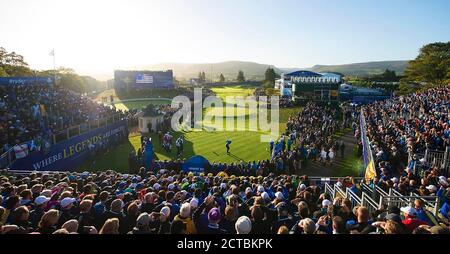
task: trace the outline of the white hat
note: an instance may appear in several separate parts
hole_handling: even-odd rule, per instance
[[[173,178],[174,177],[170,176],[166,179],[170,182],[173,182]]]
[[[251,193],[252,191],[253,190],[249,187],[248,187],[245,189],[245,193]]]
[[[170,212],[170,208],[167,206],[165,206],[161,208],[160,213],[165,215],[167,219],[168,216],[169,218]]]
[[[240,217],[239,217],[235,224],[235,227],[237,234],[249,234],[251,230],[252,226],[252,223],[250,219],[246,216],[242,216]]]
[[[192,198],[190,202],[190,205],[195,208],[198,207],[198,202],[199,202],[197,198]]]
[[[52,195],[52,191],[48,189],[46,189],[44,190],[40,193],[43,197],[44,196],[50,198]]]
[[[431,191],[436,192],[437,191],[437,187],[434,185],[429,185],[425,188]]]
[[[75,198],[71,198],[67,197],[63,199],[63,201],[62,199],[60,203],[62,208],[66,207],[71,204],[75,202],[76,200]]]
[[[337,182],[336,185],[337,187],[341,188],[342,187],[342,183],[341,182]]]
[[[327,198],[326,200],[325,198],[322,202],[322,207],[327,207],[333,203],[329,200]]]
[[[257,188],[257,191],[261,193],[263,193],[265,190],[263,186],[261,185],[260,184]]]
[[[44,196],[39,196],[35,199],[34,203],[39,206],[40,205],[44,204],[44,203],[49,201],[51,199]]]
[[[448,187],[448,183],[446,178],[444,177],[446,176],[439,176],[439,184],[446,187],[447,185]]]
[[[158,183],[156,183],[153,185],[153,189],[156,190],[160,190],[158,189],[162,186]]]
[[[284,199],[284,197],[282,193],[280,192],[276,192],[275,195],[276,198],[279,199]]]
[[[171,183],[171,184],[168,185],[168,190],[173,190],[175,187],[175,185]]]
[[[396,177],[394,177],[390,179],[393,183],[398,183],[398,178]]]
[[[226,187],[226,183],[221,183],[220,186],[221,189],[225,189]]]
[[[186,218],[190,217],[191,206],[190,203],[186,203],[188,202],[181,204],[180,213],[181,217]]]
[[[421,158],[419,161],[419,162],[424,163],[426,162],[426,159],[425,158]]]
[[[404,207],[400,208],[401,211],[408,214],[409,215],[415,215],[417,211],[416,210],[416,209],[410,206],[406,207]]]
[[[267,192],[263,192],[262,194],[261,192],[261,197],[265,200],[266,200],[270,199],[269,194]]]

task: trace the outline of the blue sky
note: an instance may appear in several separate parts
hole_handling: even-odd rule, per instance
[[[48,54],[55,47],[58,65],[71,67],[81,73],[93,75],[111,73],[114,68],[136,66],[161,62],[193,62],[200,63],[233,60],[253,61],[283,67],[307,67],[317,64],[342,64],[356,62],[411,59],[416,56],[420,47],[428,43],[438,41],[450,41],[450,1],[444,0],[317,0],[313,1],[299,0],[152,0],[148,1],[138,0],[124,1],[62,0],[58,1],[48,0],[33,1],[29,0],[0,0],[0,46],[24,55],[32,67],[40,69],[52,68],[52,61]]]

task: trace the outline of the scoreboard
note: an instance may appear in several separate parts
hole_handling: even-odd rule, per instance
[[[142,89],[149,88],[173,88],[173,74],[172,70],[164,71],[130,71],[116,70],[114,73],[114,82],[115,88],[127,88],[125,87]]]

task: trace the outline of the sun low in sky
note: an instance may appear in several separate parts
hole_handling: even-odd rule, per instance
[[[267,0],[155,0],[139,1],[61,0],[57,1],[45,0],[0,0],[0,46],[23,55],[33,69],[51,69],[53,64],[49,53],[54,47],[58,66],[70,67],[83,74],[96,75],[112,74],[114,68],[129,68],[163,62],[205,63],[233,60],[253,61],[283,67],[307,67],[317,64],[340,64],[356,62],[411,59],[416,56],[419,48],[426,43],[437,41],[448,41],[450,37],[450,16],[447,12],[450,8],[450,2],[445,0],[416,1],[406,0],[391,1],[323,0],[316,1],[296,0],[273,1]]]

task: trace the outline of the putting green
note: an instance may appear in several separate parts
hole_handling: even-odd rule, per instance
[[[145,107],[150,104],[157,105],[161,105],[170,104],[171,100],[167,99],[160,99],[154,98],[156,99],[140,100],[130,100],[114,102],[113,104],[116,108],[120,110],[127,111],[131,109],[140,109]]]

